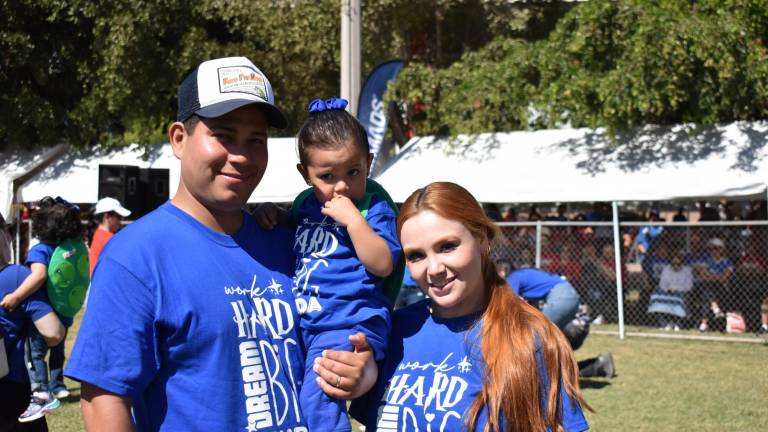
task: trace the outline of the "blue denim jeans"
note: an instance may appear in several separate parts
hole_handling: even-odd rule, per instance
[[[47,392],[53,393],[57,391],[65,388],[63,380],[63,369],[65,357],[65,341],[63,340],[57,345],[50,348],[50,356],[46,364],[45,357],[49,350],[46,342],[34,326],[31,326],[30,333],[27,340],[29,346],[28,357],[27,361],[31,366],[29,373],[32,391]],[[69,328],[65,327],[65,339]],[[48,375],[49,370],[50,365],[50,380]]]
[[[552,288],[546,298],[546,303],[542,309],[543,314],[562,330],[575,316],[578,310],[580,301],[579,295],[573,286],[565,280]]]

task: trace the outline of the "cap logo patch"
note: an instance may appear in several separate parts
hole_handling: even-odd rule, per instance
[[[267,101],[267,94],[265,80],[263,76],[255,70],[246,66],[233,66],[233,67],[218,68],[219,85],[220,93],[226,93],[235,92],[251,94]]]

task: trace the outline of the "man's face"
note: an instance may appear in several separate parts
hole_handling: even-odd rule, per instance
[[[105,217],[105,222],[106,220],[107,227],[110,232],[115,233],[120,230],[121,226],[122,217],[114,212],[108,212]]]
[[[179,131],[184,135],[174,150],[181,163],[181,182],[189,197],[213,213],[220,211],[239,211],[263,177],[268,162],[267,133],[268,124],[264,113],[256,105],[248,105],[217,118],[202,118],[190,135]]]

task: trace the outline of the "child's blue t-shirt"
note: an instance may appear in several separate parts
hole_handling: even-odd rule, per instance
[[[294,292],[301,319],[302,328],[314,331],[320,331],[350,328],[373,317],[381,317],[389,324],[390,303],[383,293],[383,279],[367,271],[357,255],[346,227],[337,224],[332,218],[321,213],[322,205],[314,194],[310,194],[295,211],[297,225],[293,249],[296,256],[296,269],[294,275]],[[401,249],[396,236],[396,216],[385,200],[375,195],[371,200],[366,220],[375,233],[388,244],[393,264],[397,262]]]
[[[52,257],[57,245],[54,245],[41,242],[31,247],[28,253],[25,264],[29,267],[34,263],[39,263],[45,265],[48,269]],[[73,317],[67,317],[56,312],[57,316],[64,326],[68,328],[73,324]],[[43,293],[44,300],[50,304],[50,301],[48,297],[46,285],[44,283],[43,286],[39,288],[37,292]]]
[[[52,257],[57,245],[54,245],[40,242],[32,247],[28,252],[26,260],[25,265],[29,267],[34,263],[40,263],[48,267],[50,263]]]
[[[479,314],[450,319],[435,318],[430,314],[425,300],[394,312],[390,345],[379,379],[370,393],[352,403],[350,413],[370,431],[385,430],[457,431],[465,430],[465,419],[469,408],[482,389],[484,365],[479,345],[480,324],[473,325],[478,318]],[[578,403],[571,405],[571,399],[562,391],[562,419],[566,432],[585,431],[588,426]],[[484,430],[487,419],[485,410],[480,413],[475,430]],[[544,367],[539,367],[540,373],[545,373]]]
[[[305,430],[306,422],[297,401],[303,373],[303,359],[298,332],[298,317],[291,292],[290,272],[293,265],[290,231],[282,229],[262,231],[245,212],[242,225],[236,233],[228,235],[213,231],[168,202],[118,233],[106,246],[95,269],[87,309],[65,374],[73,379],[87,382],[113,393],[132,398],[134,417],[139,431],[174,430],[224,431],[247,430],[270,431]]]
[[[4,342],[4,348],[8,358],[9,374],[2,379],[24,384],[29,384],[29,378],[24,359],[24,342],[26,334],[35,321],[53,311],[45,295],[44,290],[38,290],[22,302],[17,308],[10,312],[0,306],[0,327]],[[31,272],[27,267],[15,265],[8,265],[0,270],[0,299],[14,291]]]
[[[554,286],[567,282],[564,278],[558,275],[531,268],[522,268],[512,271],[507,277],[507,282],[512,287],[513,291],[527,301],[533,301],[545,299]]]

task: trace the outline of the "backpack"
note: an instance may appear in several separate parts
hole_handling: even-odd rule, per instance
[[[48,278],[46,284],[49,301],[56,312],[65,317],[73,317],[81,308],[85,300],[86,294],[90,281],[89,270],[88,251],[84,243],[79,240],[68,239],[57,246],[48,265]]]
[[[382,186],[372,179],[368,178],[366,182],[366,192],[362,199],[358,202],[357,208],[366,219],[373,196],[378,196],[385,200],[396,216],[398,213],[398,208],[390,196]],[[405,270],[405,260],[402,252],[393,267],[393,271],[384,279],[383,288],[383,292],[393,306],[399,294]],[[289,212],[290,219],[294,224],[298,224],[296,211],[311,194],[314,193],[312,188],[308,188],[301,192],[294,201]]]

